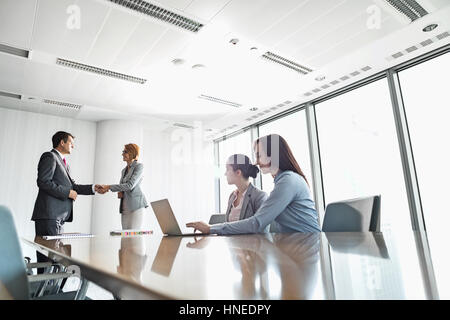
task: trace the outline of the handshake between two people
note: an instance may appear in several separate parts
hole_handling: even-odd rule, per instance
[[[104,194],[110,191],[110,185],[102,185],[96,184],[94,187],[95,192],[102,194]],[[74,190],[70,190],[69,197],[67,197],[75,201],[78,195],[76,191]],[[118,192],[118,198],[123,198],[123,192]]]
[[[96,184],[95,187],[95,191],[101,194],[104,194],[110,191],[110,185],[100,185]],[[123,198],[123,193],[121,190],[119,193],[118,191],[118,196],[116,197],[120,198],[118,199]]]
[[[108,185],[102,185],[96,184],[95,187],[95,191],[101,194],[103,194],[109,191],[110,190],[110,186]]]

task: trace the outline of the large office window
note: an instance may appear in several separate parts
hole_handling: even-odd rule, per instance
[[[450,137],[450,97],[448,86],[450,79],[448,72],[450,68],[450,52],[434,59],[415,66],[399,73],[399,77],[408,124],[419,186],[421,201],[431,254],[440,297],[444,299],[450,299],[450,260],[448,256],[447,233],[450,222],[450,217],[447,200],[449,192],[450,171],[449,167],[450,161],[450,150],[448,146],[448,137]]]
[[[316,105],[316,114],[322,169],[325,203],[379,194],[381,195],[381,231],[394,237],[399,247],[387,249],[394,250],[401,257],[407,254],[412,259],[417,259],[417,253],[415,247],[411,245],[414,241],[401,161],[387,79],[382,79]],[[423,284],[414,277],[421,270],[416,270],[420,264],[416,263],[409,266],[402,266],[403,285],[408,298],[424,298],[414,293],[423,292]]]
[[[312,194],[312,180],[310,160],[308,139],[305,110],[301,110],[286,116],[267,123],[259,127],[259,135],[260,137],[271,134],[278,134],[286,140],[292,151],[300,167],[304,173],[308,181]],[[262,176],[262,189],[269,193],[273,190],[273,176],[266,174]]]
[[[225,175],[226,168],[225,164],[230,155],[237,154],[242,154],[247,155],[253,162],[251,134],[250,131],[246,131],[237,135],[222,141],[218,142],[219,152],[219,166],[218,170],[220,185],[220,212],[225,213],[227,206],[229,197],[232,191],[233,191],[237,188],[233,185],[228,185]]]
[[[381,194],[381,217],[382,229],[406,229],[411,230],[410,218],[399,150],[387,81],[383,79],[372,83],[316,105],[316,113],[323,174],[323,180],[326,203],[365,196]]]

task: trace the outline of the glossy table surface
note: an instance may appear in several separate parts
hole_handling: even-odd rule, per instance
[[[341,299],[390,299],[427,298],[423,273],[417,253],[398,254],[398,247],[391,238],[379,233],[361,233],[270,234],[192,237],[165,237],[157,234],[127,237],[113,236],[98,236],[90,238],[55,240],[44,240],[39,237],[21,240],[47,256],[66,265],[76,265],[81,275],[123,298],[142,299]],[[407,288],[413,288],[413,292],[407,293]]]

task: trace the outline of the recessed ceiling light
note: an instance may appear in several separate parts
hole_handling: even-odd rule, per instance
[[[255,47],[251,47],[250,50],[253,50],[251,51],[256,50],[259,48]]]
[[[431,24],[427,26],[422,29],[423,32],[429,32],[433,30],[438,27],[438,24]]]
[[[206,68],[206,66],[202,64],[196,64],[192,66],[192,69],[199,69]]]
[[[234,45],[236,45],[239,41],[239,39],[235,38],[234,38],[229,41],[229,42]]]
[[[184,59],[180,59],[176,58],[178,59],[173,59],[172,62],[174,65],[181,65],[185,63],[185,60]]]

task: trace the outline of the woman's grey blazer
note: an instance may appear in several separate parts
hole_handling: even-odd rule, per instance
[[[126,198],[128,210],[133,211],[141,208],[148,207],[147,201],[141,189],[140,185],[143,179],[143,164],[133,161],[131,164],[129,169],[127,171],[128,165],[123,169],[121,175],[120,184],[110,185],[110,190],[114,192],[124,192],[123,198],[121,198],[120,207],[120,213],[123,213],[123,202],[124,198]]]
[[[269,196],[265,192],[255,187],[250,183],[244,198],[240,214],[239,220],[245,219],[253,216],[267,198]],[[234,192],[230,195],[226,215],[226,222],[229,222],[229,216],[231,211],[232,205],[236,198]]]

